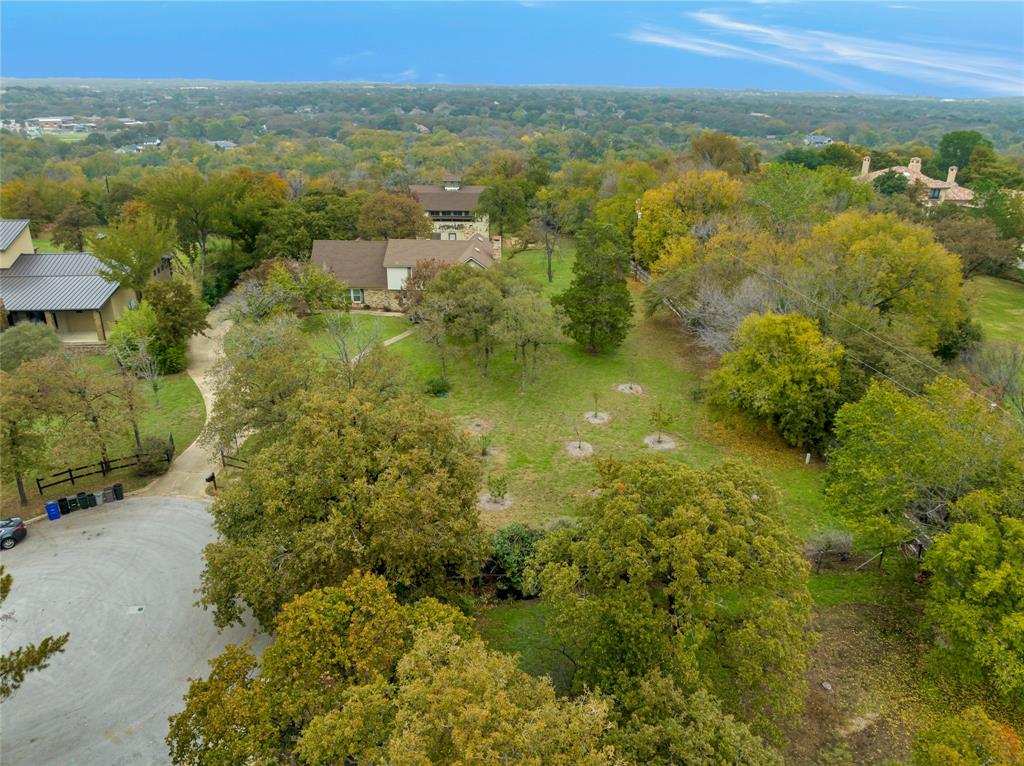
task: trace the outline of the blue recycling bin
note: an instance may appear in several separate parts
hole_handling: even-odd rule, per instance
[[[45,508],[48,519],[51,521],[59,520],[61,516],[58,501],[50,501],[45,503]]]

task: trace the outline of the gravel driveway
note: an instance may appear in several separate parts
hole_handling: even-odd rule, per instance
[[[69,646],[46,669],[29,675],[21,688],[4,704],[0,713],[0,761],[6,766],[43,764],[89,766],[168,763],[166,746],[167,716],[181,709],[188,678],[207,674],[207,661],[221,652],[225,644],[242,642],[255,634],[256,628],[233,628],[218,634],[209,613],[193,606],[202,568],[201,550],[215,538],[206,502],[169,497],[138,497],[69,515],[56,522],[41,521],[30,526],[28,538],[0,559],[14,578],[13,590],[4,605],[1,640],[5,650],[70,630]]]

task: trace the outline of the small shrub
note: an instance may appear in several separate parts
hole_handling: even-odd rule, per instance
[[[160,475],[168,470],[169,464],[165,459],[167,445],[163,438],[155,437],[144,437],[142,441],[142,451],[139,462],[135,468],[137,475],[144,477]]]
[[[532,529],[516,522],[495,532],[492,538],[493,558],[493,567],[497,575],[496,586],[499,593],[506,596],[523,596],[525,592],[525,572],[533,557],[537,544],[546,535],[543,531]]]
[[[487,483],[487,489],[492,499],[499,501],[504,499],[508,490],[508,480],[506,476],[502,475],[493,475],[488,478]]]
[[[485,458],[489,454],[493,441],[493,435],[490,433],[481,433],[479,437],[480,451],[480,456]]]
[[[52,328],[43,323],[20,323],[0,334],[0,369],[12,374],[21,363],[58,351],[61,347],[61,342]]]
[[[428,380],[426,384],[426,392],[431,395],[435,396],[439,396],[446,394],[450,391],[450,385],[448,381],[440,378],[435,377]]]
[[[169,345],[154,344],[153,349],[153,354],[160,369],[161,374],[167,375],[177,373],[183,371],[187,366],[186,350],[187,346],[186,341]]]

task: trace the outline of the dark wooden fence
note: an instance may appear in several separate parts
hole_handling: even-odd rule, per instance
[[[173,461],[175,452],[173,437],[169,432],[166,448],[152,452],[137,452],[123,457],[103,459],[95,463],[74,467],[70,467],[44,477],[37,477],[35,481],[40,495],[44,495],[44,489],[68,483],[75,486],[75,481],[95,475],[101,475],[105,476],[115,471],[138,465],[144,457],[153,457],[165,461],[169,464]]]
[[[249,461],[243,458],[238,457],[237,454],[232,454],[221,450],[220,454],[221,458],[222,466],[227,467],[231,467],[243,470],[249,466]]]

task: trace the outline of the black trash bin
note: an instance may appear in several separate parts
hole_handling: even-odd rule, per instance
[[[89,494],[82,492],[76,494],[79,509],[89,509]]]
[[[62,515],[66,515],[70,510],[68,501],[67,497],[59,497],[57,501],[59,510]]]
[[[77,511],[80,508],[77,496],[71,495],[66,498],[68,506],[68,511],[71,512]]]
[[[119,501],[123,500],[124,496],[123,485],[119,483],[113,485],[114,499]]]

